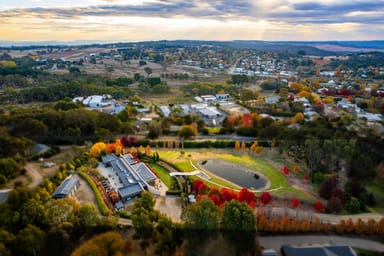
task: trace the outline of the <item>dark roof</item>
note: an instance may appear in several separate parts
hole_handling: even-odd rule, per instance
[[[33,148],[33,153],[37,155],[43,154],[50,150],[51,148],[48,146],[44,144],[36,144]]]
[[[124,209],[124,204],[120,201],[119,201],[115,204],[115,208],[118,210]]]
[[[0,203],[2,203],[6,202],[7,199],[9,194],[12,190],[8,189],[4,190],[1,190],[0,193]]]
[[[288,256],[309,256],[307,255],[314,256],[356,256],[356,254],[351,247],[347,246],[335,246],[313,247],[296,247],[288,245],[283,245],[282,247],[282,251],[283,255]]]
[[[77,178],[69,177],[65,179],[61,184],[55,191],[52,195],[52,198],[62,198],[67,196],[72,192],[74,188],[80,184],[79,180]]]
[[[121,198],[124,198],[133,197],[137,195],[141,194],[144,188],[139,184],[141,183],[134,183],[136,184],[131,184],[129,185],[118,189],[118,192]]]
[[[117,159],[116,155],[112,153],[113,154],[102,156],[102,161],[105,165],[112,162],[113,161]]]

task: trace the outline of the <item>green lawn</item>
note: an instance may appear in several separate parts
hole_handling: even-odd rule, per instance
[[[165,160],[167,162],[172,163],[175,167],[181,171],[186,172],[191,172],[195,170],[195,168],[190,164],[190,160],[188,156],[188,153],[181,154],[180,151],[159,151],[159,155],[161,159]]]
[[[168,170],[161,166],[157,164],[150,162],[146,162],[157,174],[162,182],[169,188],[171,188],[172,184],[172,178],[169,174]]]
[[[366,185],[367,190],[372,193],[373,193],[374,196],[376,201],[376,205],[373,208],[373,210],[378,211],[376,212],[384,213],[384,184],[381,184],[377,182],[375,182],[368,185]]]

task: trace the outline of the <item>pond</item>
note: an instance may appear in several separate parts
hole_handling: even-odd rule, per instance
[[[252,170],[249,169],[244,166],[236,164],[223,160],[205,160],[198,163],[204,168],[204,169],[220,177],[236,184],[237,185],[250,189],[261,189],[265,187],[267,183],[267,181],[265,177]]]

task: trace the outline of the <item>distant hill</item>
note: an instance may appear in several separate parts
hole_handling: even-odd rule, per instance
[[[270,51],[286,51],[292,53],[296,53],[300,51],[304,51],[308,55],[326,56],[327,55],[342,54],[377,51],[380,52],[384,52],[384,40],[366,41],[272,41],[250,40],[216,41],[190,40],[168,40],[154,41],[132,42],[120,42],[90,41],[81,41],[61,42],[57,41],[37,42],[22,42],[0,41],[0,49],[27,49],[46,47],[80,46],[85,48],[89,46],[110,47],[110,46],[121,47],[128,47],[134,45],[141,45],[149,47],[175,47],[206,45],[213,45],[227,47],[237,49],[252,49]]]

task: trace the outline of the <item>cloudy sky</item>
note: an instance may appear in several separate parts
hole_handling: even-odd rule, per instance
[[[369,40],[384,39],[384,0],[370,1],[364,0],[208,0],[66,0],[0,0],[0,40],[21,41],[47,41],[51,40],[62,41],[87,40],[123,41],[190,39],[215,40],[253,39],[258,40]]]

